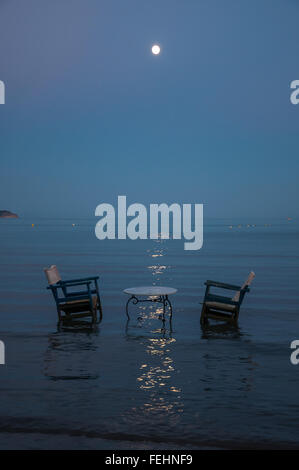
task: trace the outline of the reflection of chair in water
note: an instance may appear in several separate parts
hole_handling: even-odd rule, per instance
[[[246,292],[250,292],[249,286],[255,276],[254,272],[250,272],[248,278],[242,286],[238,286],[209,280],[205,282],[206,288],[201,315],[201,322],[202,324],[206,322],[208,318],[223,321],[228,321],[234,323],[238,321],[240,307],[244,298]],[[229,290],[238,291],[233,298],[217,295],[210,292],[210,287],[214,287]]]
[[[55,300],[58,314],[59,322],[69,322],[75,319],[86,317],[91,317],[93,323],[97,322],[97,311],[99,311],[99,322],[102,318],[102,310],[100,297],[97,280],[98,280],[99,276],[62,281],[59,273],[57,267],[54,265],[49,268],[44,269],[49,285],[47,288],[51,290]],[[81,287],[83,286],[86,288],[78,291],[77,288]],[[76,291],[72,291],[72,288],[76,288]]]
[[[94,321],[90,322],[83,320],[74,319],[69,320],[66,318],[65,320],[58,323],[57,327],[57,331],[60,332],[66,332],[68,331],[82,333],[95,333],[99,331],[98,326],[99,322],[95,323]]]
[[[202,334],[202,339],[239,339],[243,335],[240,330],[238,324],[229,322],[221,323],[210,324],[207,322],[201,324]]]
[[[46,377],[53,381],[86,380],[96,380],[99,376],[99,341],[98,334],[94,329],[91,334],[91,329],[79,330],[73,330],[66,333],[64,329],[60,328],[58,332],[49,334],[48,337],[48,344],[43,356],[43,372]]]

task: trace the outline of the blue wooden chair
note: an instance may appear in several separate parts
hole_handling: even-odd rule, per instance
[[[102,309],[98,283],[99,276],[68,280],[62,280],[56,266],[54,264],[49,268],[44,269],[49,285],[47,288],[51,290],[55,300],[59,322],[69,321],[84,317],[91,317],[93,323],[100,322],[102,319]],[[81,290],[76,290],[80,287],[85,287]],[[97,317],[97,312],[99,312],[99,320]]]
[[[208,280],[205,282],[206,288],[201,314],[201,323],[205,324],[209,318],[216,320],[232,322],[236,324],[238,320],[240,308],[246,293],[250,291],[249,286],[255,276],[255,272],[250,272],[249,277],[242,286],[235,285]],[[233,298],[224,296],[217,295],[211,292],[211,287],[213,287],[235,291],[237,292]]]

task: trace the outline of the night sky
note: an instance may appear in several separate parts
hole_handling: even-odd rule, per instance
[[[299,107],[290,103],[290,82],[299,78],[299,2],[295,0],[70,0],[0,0],[0,78],[6,85],[6,104],[0,106],[0,209],[8,209],[22,216],[92,217],[97,205],[103,202],[116,203],[117,195],[126,195],[129,203],[205,203],[205,216],[298,217],[299,123]],[[161,46],[161,53],[155,57],[150,49],[155,42]]]

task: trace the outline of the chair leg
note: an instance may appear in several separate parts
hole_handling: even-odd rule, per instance
[[[233,323],[237,324],[238,323],[239,313],[239,309],[234,313],[233,318]]]
[[[97,307],[99,311],[99,322],[101,322],[103,317],[102,307],[100,297],[98,294],[98,300],[97,305],[98,303]]]
[[[206,315],[207,313],[207,308],[205,304],[203,304],[201,312],[200,322],[201,324],[205,324],[207,321]]]
[[[92,323],[97,323],[97,309],[94,309],[92,313]]]
[[[93,324],[97,323],[97,310],[98,306],[96,302],[95,306],[93,303],[90,311],[92,315],[92,322]]]
[[[61,312],[59,308],[57,306],[57,310],[59,323],[61,323],[62,319]]]

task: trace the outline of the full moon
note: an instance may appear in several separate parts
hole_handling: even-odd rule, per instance
[[[153,45],[152,48],[152,52],[154,55],[158,55],[160,52],[160,47],[157,45]]]

